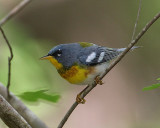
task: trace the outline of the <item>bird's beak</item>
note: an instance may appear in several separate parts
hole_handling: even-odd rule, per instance
[[[44,55],[46,56],[41,57],[40,60],[44,60],[48,59],[48,60],[53,56]]]

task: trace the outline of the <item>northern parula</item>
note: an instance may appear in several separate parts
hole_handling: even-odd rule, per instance
[[[85,85],[92,85],[94,81],[98,84],[102,84],[102,81],[100,81],[99,76],[101,76],[109,66],[110,62],[126,49],[127,48],[118,48],[120,49],[104,47],[96,45],[96,44],[84,42],[76,42],[78,43],[62,44],[58,45],[52,48],[46,56],[41,57],[41,59],[48,59],[56,68],[61,77],[62,77],[72,84]],[[77,102],[84,103],[84,99],[82,99],[78,98]],[[133,49],[137,48],[136,46],[131,49]]]

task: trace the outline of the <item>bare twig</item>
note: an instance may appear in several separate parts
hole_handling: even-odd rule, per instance
[[[24,0],[21,2],[10,11],[0,22],[0,30],[9,48],[11,56],[10,54],[10,57],[8,59],[8,80],[7,87],[8,97],[9,95],[9,90],[11,78],[11,62],[13,58],[13,55],[12,48],[3,30],[1,27],[4,23],[5,23],[11,18],[14,16],[24,8],[31,0]]]
[[[6,125],[10,128],[31,128],[31,126],[26,122],[24,118],[20,115],[19,114],[4,98],[0,95],[0,117]]]
[[[0,26],[1,26],[14,16],[19,12],[30,2],[32,1],[30,0],[24,0],[21,2],[10,11],[0,22]]]
[[[0,97],[0,116],[2,119],[9,127],[14,128],[32,128],[30,127],[37,128],[49,128],[30,110],[15,96],[11,93],[9,93],[10,80],[11,76],[11,61],[13,57],[12,47],[11,47],[9,42],[2,28],[1,27],[3,25],[10,19],[23,9],[31,0],[24,0],[21,2],[16,6],[0,21],[0,31],[1,31],[4,38],[9,48],[11,56],[10,55],[8,64],[9,66],[8,77],[8,81],[7,88],[5,88],[0,82],[0,94],[13,106],[10,108],[8,108],[8,105],[6,101]],[[19,115],[12,116],[11,113],[15,111],[16,108],[17,112],[12,114],[21,114],[22,117],[20,118],[19,117],[21,116]],[[21,122],[26,121],[24,120],[28,121],[26,122],[27,125],[21,125],[20,121]],[[28,126],[27,122],[30,124]],[[5,106],[4,107],[4,102],[5,102]],[[18,118],[19,118],[19,120],[17,120]],[[7,96],[9,95],[10,97]],[[1,106],[2,104],[3,106]],[[13,109],[14,111],[12,111]],[[12,117],[14,116],[14,118]],[[17,121],[19,122],[16,122]]]
[[[0,95],[2,95],[12,106],[28,123],[32,128],[48,128],[44,123],[44,122],[39,119],[36,115],[23,104],[22,101],[19,100],[16,96],[11,93],[10,94],[10,98],[8,98],[6,91],[7,90],[5,86],[3,86],[0,82]],[[0,110],[1,112],[1,108]]]
[[[142,30],[136,37],[135,39],[131,41],[131,42],[127,47],[123,53],[122,51],[122,54],[116,58],[113,62],[105,72],[105,73],[101,78],[101,79],[115,66],[128,52],[139,40],[147,31],[156,20],[158,20],[158,19],[160,16],[160,12],[156,15],[155,16],[148,24],[145,25],[145,26]],[[77,101],[76,103],[75,101],[74,103],[67,112],[65,116],[63,118],[58,127],[58,128],[62,128],[68,119],[71,114],[78,105]],[[96,86],[95,82],[92,86],[90,86],[82,93],[81,98],[83,98]]]
[[[9,95],[9,90],[11,78],[11,62],[13,58],[13,53],[12,48],[4,32],[2,28],[0,26],[0,30],[7,44],[10,51],[10,57],[8,57],[8,78],[7,89],[8,97]]]
[[[139,0],[139,6],[136,20],[134,27],[132,36],[131,41],[134,39],[135,34],[138,22],[140,14],[141,8],[141,6],[142,0]]]

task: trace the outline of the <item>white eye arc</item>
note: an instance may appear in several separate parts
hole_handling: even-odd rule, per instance
[[[62,54],[62,53],[61,49],[58,49],[57,51],[57,55],[59,58]]]
[[[47,54],[50,56],[56,57],[60,57],[62,54],[62,50],[61,49],[57,49],[57,50],[52,51],[49,53]]]
[[[62,56],[60,55],[62,54],[57,54],[58,57]]]

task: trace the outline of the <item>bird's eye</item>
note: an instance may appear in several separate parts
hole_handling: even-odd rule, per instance
[[[62,53],[62,51],[63,50],[59,49],[54,53],[54,56],[56,56],[60,57]]]

